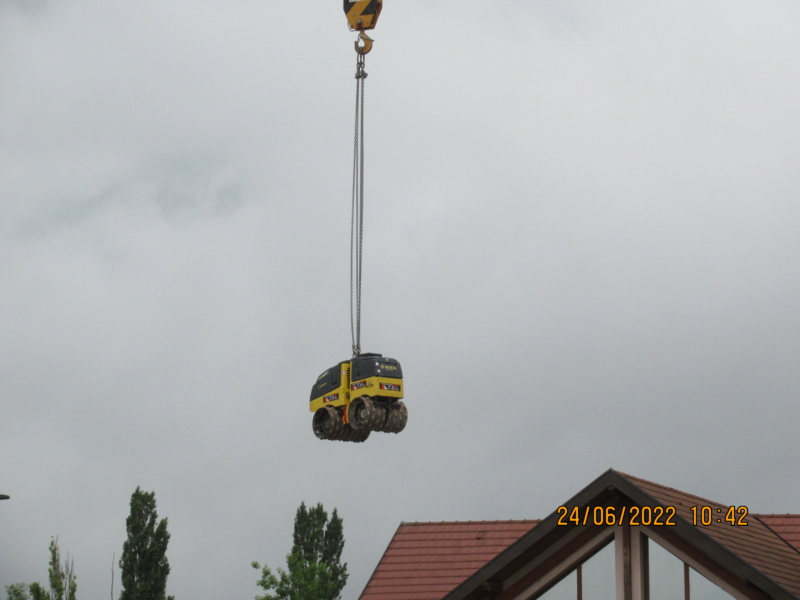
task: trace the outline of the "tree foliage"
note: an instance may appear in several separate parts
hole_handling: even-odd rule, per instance
[[[166,584],[170,569],[166,553],[170,535],[167,530],[167,519],[157,520],[155,492],[143,492],[138,486],[130,499],[130,514],[126,521],[127,539],[124,543],[120,560],[122,592],[119,600],[166,600]]]
[[[262,596],[256,596],[256,600],[339,600],[348,577],[346,563],[341,563],[340,559],[344,544],[342,520],[334,509],[329,521],[328,516],[321,503],[308,510],[303,501],[297,511],[295,519],[292,551],[287,556],[287,571],[280,568],[274,574],[269,567],[253,561],[252,566],[257,569],[261,569],[261,577],[257,583],[266,593]]]
[[[49,596],[50,600],[75,600],[77,585],[74,570],[73,560],[68,555],[62,564],[57,538],[50,541],[50,561],[48,570],[50,586],[50,592]],[[37,597],[41,592],[32,587],[31,592],[34,600],[38,600]]]
[[[75,600],[77,585],[73,562],[69,555],[62,561],[57,538],[51,538],[49,549],[50,557],[48,572],[50,587],[49,592],[37,582],[30,584],[19,583],[6,586],[7,600]]]
[[[7,600],[31,600],[30,589],[31,585],[20,583],[5,586],[6,592]],[[39,584],[31,584],[35,586]]]
[[[35,582],[29,586],[29,588],[32,600],[50,600],[51,596],[51,593],[48,593],[39,583]]]
[[[7,600],[50,600],[50,594],[37,582],[30,584],[19,583],[8,585],[6,587]]]

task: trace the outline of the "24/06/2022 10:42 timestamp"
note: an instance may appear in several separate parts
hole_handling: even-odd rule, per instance
[[[559,526],[578,525],[611,526],[615,525],[648,526],[675,526],[678,513],[676,506],[624,506],[560,506],[557,510]],[[735,526],[747,526],[748,507],[744,506],[717,507],[696,505],[689,507],[692,525],[697,526],[710,526],[714,523]]]

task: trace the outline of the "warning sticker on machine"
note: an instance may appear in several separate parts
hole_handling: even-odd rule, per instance
[[[360,389],[366,387],[367,385],[366,381],[358,381],[360,382],[355,382],[351,384],[351,389],[354,390]]]
[[[381,383],[380,386],[381,389],[386,390],[395,391],[399,392],[400,390],[400,386],[396,384],[385,383]]]
[[[339,396],[339,394],[329,394],[331,395],[324,396],[323,399],[323,403],[326,403],[337,400]]]

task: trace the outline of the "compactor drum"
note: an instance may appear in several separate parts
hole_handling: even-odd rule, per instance
[[[405,428],[408,416],[407,408],[401,400],[403,396],[402,370],[398,361],[378,354],[363,353],[350,360],[343,361],[322,373],[313,387],[310,396],[310,409],[314,414],[312,425],[314,433],[319,439],[358,442],[366,441],[372,431],[392,433],[398,433]]]

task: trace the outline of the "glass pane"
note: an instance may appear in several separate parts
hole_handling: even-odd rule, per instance
[[[694,569],[690,569],[690,596],[691,600],[733,600],[733,597]]]
[[[577,577],[575,569],[573,570],[563,579],[543,594],[538,600],[577,600]]]
[[[649,561],[649,582],[650,600],[684,600],[684,563],[665,549],[652,540],[647,538]]]
[[[615,561],[614,542],[608,544],[601,550],[582,565],[582,594],[583,600],[615,600],[616,594],[615,571]]]

